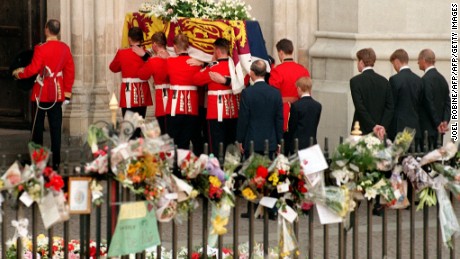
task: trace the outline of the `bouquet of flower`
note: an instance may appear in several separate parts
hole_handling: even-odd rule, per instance
[[[269,175],[268,167],[271,162],[267,157],[254,153],[245,161],[241,170],[246,179],[241,188],[242,196],[249,201],[255,202],[264,196],[269,195],[271,191],[275,189],[279,180],[277,174],[273,173]]]
[[[37,169],[36,171],[40,172],[46,167],[49,157],[50,152],[47,148],[35,143],[31,142],[28,144],[29,150],[29,152],[31,157],[32,167]]]

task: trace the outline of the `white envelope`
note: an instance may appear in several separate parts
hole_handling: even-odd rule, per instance
[[[342,218],[334,213],[326,207],[322,205],[317,203],[316,206],[321,224],[329,224],[338,223],[342,222]]]

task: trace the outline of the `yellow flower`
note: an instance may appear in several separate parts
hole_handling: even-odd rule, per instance
[[[279,179],[278,177],[278,173],[273,173],[269,178],[268,180],[273,183],[271,184],[274,186],[276,186],[278,183]]]
[[[243,197],[247,199],[248,200],[253,200],[257,198],[257,197],[252,190],[248,187],[246,188],[242,191],[242,193]]]
[[[190,194],[190,198],[196,198],[198,196],[199,192],[197,190],[193,189]]]
[[[225,226],[228,224],[228,217],[222,218],[221,218],[218,214],[212,222],[212,226],[213,228],[211,234],[213,234],[222,235],[227,233],[227,230]]]
[[[0,189],[4,187],[4,183],[3,180],[0,180]]]
[[[209,179],[210,184],[218,188],[221,186],[221,181],[217,178],[219,177],[214,176],[210,176]]]

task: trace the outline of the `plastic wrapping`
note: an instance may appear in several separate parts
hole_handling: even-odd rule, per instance
[[[436,190],[437,197],[439,204],[439,218],[441,229],[442,237],[444,244],[448,247],[452,248],[452,238],[459,235],[460,227],[458,221],[447,193],[444,188],[440,188]]]

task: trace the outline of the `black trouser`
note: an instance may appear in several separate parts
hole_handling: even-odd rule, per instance
[[[167,126],[165,125],[167,125],[166,120],[167,122],[167,117],[166,115],[164,116],[157,116],[156,118],[158,122],[161,132],[161,134],[166,134],[167,130]]]
[[[292,144],[291,132],[288,131],[283,133],[284,147],[284,155],[289,156],[292,151],[293,150],[294,150],[293,142]]]
[[[208,142],[210,148],[209,153],[214,154],[217,158],[219,155],[219,147],[220,143],[223,143],[223,155],[225,155],[226,147],[230,144],[234,143],[236,139],[236,135],[237,119],[224,119],[220,122],[216,119],[207,121],[209,134]]]
[[[49,124],[51,141],[52,162],[52,166],[54,170],[58,169],[60,162],[61,137],[62,119],[62,102],[40,102],[39,106],[44,109],[38,108],[36,102],[32,102],[33,114],[37,116],[34,119],[35,125],[32,126],[32,141],[37,144],[43,145],[43,136],[45,115],[47,115]]]
[[[125,115],[127,111],[130,111],[134,113],[138,113],[141,117],[145,119],[147,107],[146,106],[142,106],[140,107],[122,108],[122,117],[124,118]],[[132,136],[131,135],[131,139],[135,139],[140,137],[141,135],[141,130],[140,128],[136,128]]]
[[[196,155],[201,155],[204,151],[204,145],[205,141],[208,137],[207,123],[206,116],[207,110],[203,106],[199,106],[199,115],[197,116],[195,128],[193,130],[192,134],[191,139],[193,146],[193,150]]]
[[[174,139],[174,142],[177,147],[181,149],[189,149],[191,140],[195,130],[197,130],[198,124],[198,116],[194,115],[177,115],[168,117],[167,126],[169,136]]]

